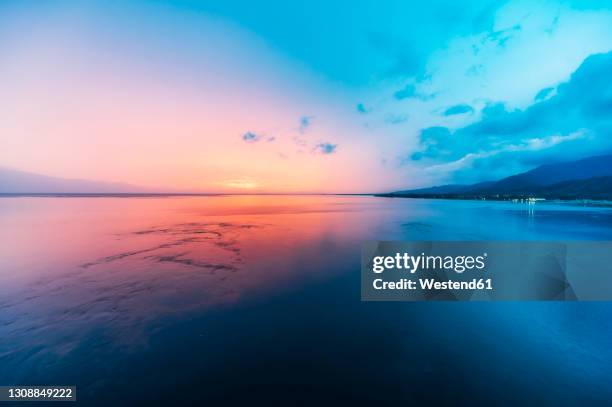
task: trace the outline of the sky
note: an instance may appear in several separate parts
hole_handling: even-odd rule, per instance
[[[601,1],[360,1],[129,1],[9,1],[0,2],[0,167],[62,177],[127,183],[165,190],[220,192],[311,192],[368,193],[452,183],[471,183],[501,178],[550,162],[575,159],[612,152],[612,3]]]

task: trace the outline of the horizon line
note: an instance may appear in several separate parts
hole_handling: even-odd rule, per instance
[[[326,195],[333,196],[374,196],[381,193],[325,193],[321,192],[307,193],[273,192],[266,193],[262,192],[240,193],[193,193],[155,192],[151,193],[109,192],[46,192],[42,193],[38,192],[0,192],[0,197],[160,197],[183,196],[279,196],[283,195],[288,196],[322,196]]]

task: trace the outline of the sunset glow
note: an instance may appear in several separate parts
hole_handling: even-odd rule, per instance
[[[220,192],[376,192],[455,181],[470,182],[505,176],[531,168],[550,156],[571,159],[601,151],[611,143],[596,131],[599,121],[578,119],[566,125],[555,119],[544,124],[521,124],[521,133],[509,134],[487,123],[492,112],[504,115],[527,113],[531,107],[566,97],[559,86],[569,82],[590,55],[612,50],[612,14],[605,10],[544,3],[527,14],[521,12],[521,2],[502,3],[497,9],[477,1],[461,6],[435,1],[425,9],[402,2],[392,2],[377,8],[362,2],[351,7],[351,22],[332,18],[345,12],[343,6],[317,2],[290,12],[279,2],[261,8],[253,4],[234,5],[224,2],[75,2],[53,1],[32,7],[30,2],[4,2],[0,7],[0,166],[55,177],[125,183],[157,191]],[[296,19],[289,22],[262,11],[267,7]],[[472,26],[439,17],[456,14]],[[486,127],[484,138],[470,130]]]

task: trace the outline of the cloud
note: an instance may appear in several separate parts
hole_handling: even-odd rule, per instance
[[[446,109],[443,114],[446,116],[456,115],[468,113],[473,113],[474,109],[469,105],[465,104],[457,104],[459,105],[452,106]]]
[[[517,24],[509,28],[490,32],[485,38],[483,42],[489,41],[494,43],[498,46],[503,48],[510,39],[514,38],[515,35],[522,30],[521,24]]]
[[[405,87],[395,92],[394,95],[395,99],[400,100],[406,99],[408,98],[412,98],[416,96],[416,89],[414,84],[407,84]]]
[[[446,163],[433,165],[425,168],[426,172],[433,173],[446,173],[460,170],[471,166],[477,160],[491,157],[506,153],[517,152],[537,152],[557,145],[566,142],[588,137],[587,131],[581,130],[567,135],[554,135],[546,137],[523,140],[516,144],[509,144],[500,149],[476,153],[469,153],[457,160]]]
[[[568,81],[559,85],[552,96],[547,96],[551,91],[525,109],[510,109],[503,103],[489,104],[483,109],[479,120],[467,126],[454,130],[439,126],[422,129],[419,135],[420,148],[409,156],[412,161],[421,161],[429,167],[450,171],[471,169],[471,173],[463,170],[462,176],[475,178],[482,177],[484,172],[492,168],[501,173],[525,169],[548,161],[579,158],[612,150],[612,82],[609,78],[612,71],[612,52],[592,55],[585,59]]]
[[[335,153],[337,148],[337,144],[333,144],[328,142],[323,142],[318,144],[314,147],[314,151],[319,153],[328,155],[329,154]]]
[[[367,20],[375,19],[380,12],[389,13],[374,26],[369,22],[364,26],[377,27],[367,32],[367,43],[374,52],[368,54],[365,64],[376,64],[378,69],[374,70],[370,68],[368,78],[404,79],[417,78],[427,73],[427,64],[432,52],[447,46],[453,38],[493,31],[496,12],[507,0],[486,0],[474,2],[468,8],[461,2],[437,1],[425,3],[419,2],[397,2],[391,7],[368,8]],[[499,33],[500,38],[496,37],[490,41],[503,41],[503,33]],[[348,66],[350,72],[356,67]]]
[[[262,136],[255,133],[251,131],[246,131],[242,136],[243,141],[250,143],[254,143],[260,141],[262,138]]]
[[[437,126],[426,128],[421,130],[419,137],[421,150],[413,153],[410,158],[415,161],[418,161],[424,158],[433,158],[443,160],[443,155],[452,155],[455,142],[450,131],[447,127]]]
[[[482,76],[485,71],[486,70],[484,65],[480,63],[471,66],[466,70],[465,75],[468,77],[475,77]]]
[[[408,116],[404,114],[399,115],[397,114],[390,114],[385,118],[385,122],[389,124],[400,124],[405,122],[408,120]]]
[[[397,100],[402,100],[414,98],[423,101],[429,100],[435,97],[435,94],[425,94],[417,91],[415,84],[411,83],[407,83],[403,88],[398,90],[394,92],[393,97]]]
[[[356,106],[357,112],[361,113],[362,114],[366,114],[372,111],[372,109],[370,108],[366,108],[366,106],[362,103],[358,103]]]
[[[538,101],[546,99],[554,90],[554,88],[552,87],[548,87],[539,91],[534,98],[534,101]]]
[[[304,134],[306,130],[310,127],[314,118],[314,116],[302,116],[300,119],[300,124],[298,130],[301,134]]]
[[[411,98],[415,96],[416,94],[416,87],[411,83],[409,83],[401,89],[394,93],[392,96],[398,100],[401,100]]]

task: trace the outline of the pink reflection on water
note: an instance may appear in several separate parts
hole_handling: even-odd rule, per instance
[[[37,341],[56,353],[69,352],[92,330],[102,328],[119,345],[146,344],[147,338],[157,329],[161,318],[228,305],[245,298],[281,290],[305,279],[327,278],[337,271],[327,266],[326,249],[331,243],[335,253],[342,253],[340,246],[350,244],[367,229],[369,223],[361,211],[371,198],[354,197],[272,196],[221,196],[214,197],[116,198],[6,198],[0,200],[0,277],[4,281],[0,290],[0,329],[5,340],[0,340],[0,356],[9,354],[22,344],[31,348]]]

